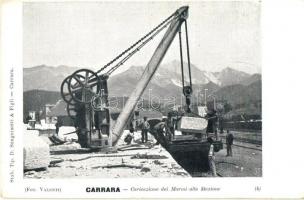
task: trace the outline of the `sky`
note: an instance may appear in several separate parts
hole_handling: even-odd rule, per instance
[[[63,65],[97,70],[135,42],[166,18],[182,5],[189,5],[188,30],[191,62],[201,70],[212,71],[219,71],[227,67],[251,73],[261,73],[260,7],[260,1],[220,1],[184,2],[180,1],[160,2],[127,2],[102,2],[26,2],[23,6],[23,67],[31,67],[44,64],[51,66]],[[117,72],[123,71],[134,65],[147,65],[163,34],[162,32],[139,52],[126,62]],[[163,63],[179,60],[179,51],[178,36],[173,42],[164,59]]]

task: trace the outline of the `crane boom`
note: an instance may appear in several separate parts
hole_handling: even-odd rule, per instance
[[[135,88],[131,94],[122,111],[118,117],[116,122],[111,131],[112,137],[112,145],[114,146],[119,140],[126,125],[136,106],[138,101],[142,95],[151,79],[158,68],[167,51],[174,39],[176,35],[179,31],[181,26],[184,21],[188,16],[188,6],[183,6],[176,11],[176,16],[170,25],[147,65],[139,81]]]

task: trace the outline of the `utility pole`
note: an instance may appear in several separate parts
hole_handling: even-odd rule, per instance
[[[204,91],[205,89],[205,95],[204,93],[205,97],[205,106],[207,106],[207,90],[209,89],[205,88]]]
[[[216,97],[215,96],[211,94],[212,95],[207,96],[210,97],[214,98],[213,99],[214,106],[214,110],[216,110]]]

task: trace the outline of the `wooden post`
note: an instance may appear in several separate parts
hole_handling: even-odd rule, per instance
[[[148,63],[143,73],[134,90],[131,94],[123,109],[118,118],[112,130],[112,142],[113,146],[115,145],[121,136],[124,129],[128,121],[136,106],[139,99],[143,93],[153,76],[160,64],[167,51],[184,21],[188,16],[188,6],[185,6],[178,9],[176,13],[176,17],[171,23],[163,38],[154,53],[152,57]]]
[[[91,146],[91,116],[92,114],[91,109],[89,104],[85,104],[85,125],[86,131],[85,129],[86,141],[86,146],[89,147]],[[87,90],[83,90],[82,95],[82,101],[85,103],[88,97]],[[86,73],[85,85],[89,84],[88,83],[88,76]]]

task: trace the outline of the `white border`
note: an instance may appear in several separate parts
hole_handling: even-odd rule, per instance
[[[263,178],[218,178],[154,179],[68,179],[61,180],[53,179],[24,180],[22,170],[22,124],[15,123],[15,133],[16,159],[18,163],[15,169],[16,182],[12,184],[8,183],[7,154],[3,151],[1,166],[4,172],[1,177],[2,193],[4,197],[27,198],[117,198],[127,197],[132,198],[159,198],[207,198],[249,198],[270,197],[279,198],[295,198],[304,197],[303,180],[304,159],[303,153],[303,132],[302,128],[303,118],[303,81],[304,33],[303,21],[304,17],[304,1],[265,1],[262,8],[263,54],[263,139]],[[9,96],[8,89],[8,77],[10,66],[15,66],[15,81],[16,113],[23,113],[22,84],[22,5],[20,1],[8,1],[2,4],[1,20],[1,69],[2,91],[1,98],[2,113],[1,126],[1,148],[6,148],[8,139],[7,106]],[[86,193],[85,188],[89,186],[118,186],[122,188],[153,186],[175,186],[204,186],[221,187],[221,192],[177,192],[173,193],[135,192],[107,193]],[[40,186],[57,187],[62,187],[63,193],[25,193],[24,188],[28,186],[39,188]],[[22,115],[16,115],[15,122],[22,122]],[[259,192],[253,191],[255,186],[259,186],[263,189]]]

